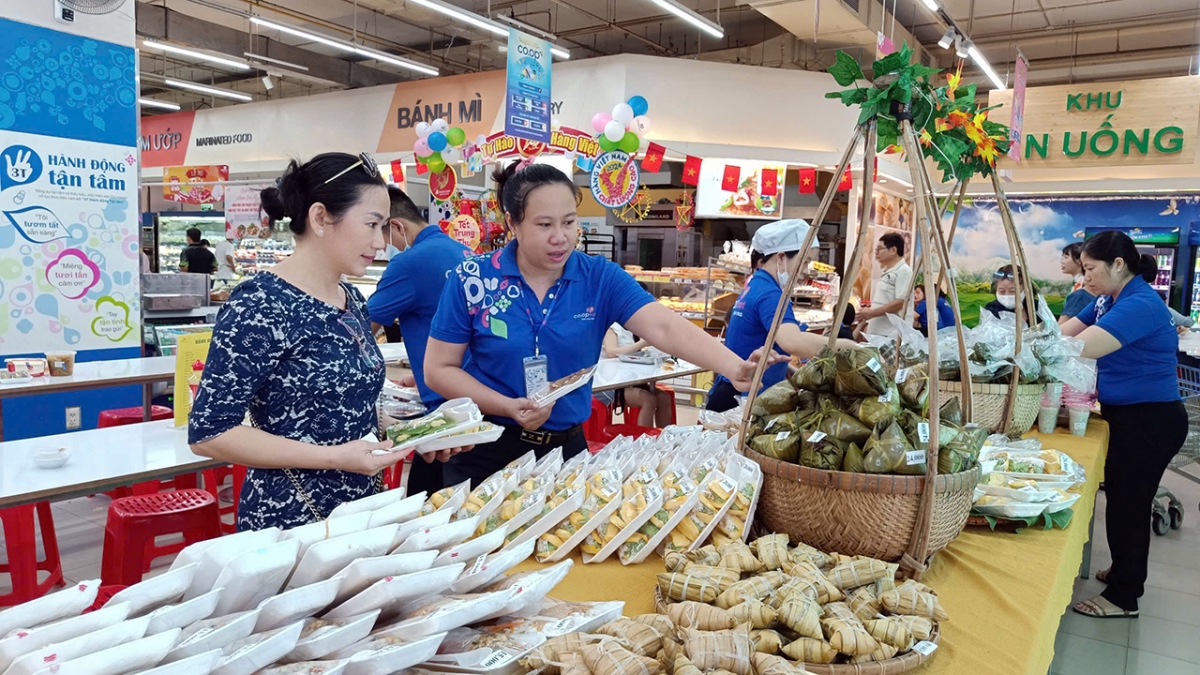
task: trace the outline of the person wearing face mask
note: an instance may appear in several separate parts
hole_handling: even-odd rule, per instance
[[[774,222],[761,227],[752,237],[751,266],[756,270],[730,312],[726,336],[726,346],[740,356],[747,356],[765,344],[784,287],[790,288],[788,271],[793,260],[800,250],[810,226],[804,220],[794,219]],[[828,338],[802,331],[789,302],[784,312],[774,348],[779,354],[811,358],[825,346]],[[710,391],[705,408],[719,413],[736,407],[738,390],[727,378],[717,377]],[[765,371],[762,381],[763,388],[776,384],[787,376],[787,363],[778,363]],[[853,347],[855,343],[850,340],[839,340],[839,348]]]
[[[912,281],[913,271],[904,258],[906,243],[904,237],[897,233],[893,232],[881,236],[874,250],[875,258],[882,268],[882,274],[872,287],[870,307],[858,310],[858,318],[860,322],[866,321],[864,332],[876,335],[892,335],[897,332],[888,318],[888,314],[898,315],[904,306],[907,293]]]
[[[617,322],[651,344],[695,364],[722,374],[747,389],[757,363],[735,354],[705,332],[652,298],[629,274],[607,259],[577,251],[579,190],[570,177],[550,165],[513,163],[492,175],[512,240],[503,249],[464,261],[446,283],[432,327],[425,359],[425,377],[430,388],[448,398],[471,397],[489,419],[505,428],[500,440],[452,457],[444,468],[447,485],[469,479],[476,484],[531,450],[541,457],[560,445],[567,459],[587,450],[581,424],[591,415],[592,393],[588,383],[541,407],[531,397],[552,382],[598,364],[605,332]]]
[[[390,212],[389,217],[389,240],[384,252],[389,262],[367,306],[371,321],[382,326],[390,326],[398,322],[413,373],[413,381],[424,404],[432,409],[446,400],[427,385],[424,376],[424,359],[431,326],[446,279],[456,266],[472,255],[470,249],[447,235],[438,227],[427,223],[414,203],[405,192],[396,187],[389,187]],[[442,464],[428,460],[411,462],[407,483],[409,495],[424,490],[430,494],[442,488]]]
[[[997,318],[1004,318],[1005,313],[1015,315],[1020,271],[1018,267],[1014,273],[1014,267],[1010,264],[1002,267],[994,273],[993,288],[995,299],[985,305],[984,309]]]
[[[1058,320],[1059,325],[1065,324],[1071,318],[1077,315],[1093,302],[1094,297],[1083,285],[1083,272],[1080,257],[1083,246],[1082,242],[1075,242],[1063,247],[1060,267],[1062,272],[1072,277],[1073,281],[1072,292],[1065,297],[1063,309]]]
[[[1097,390],[1103,416],[1109,427],[1109,442],[1104,470],[1106,486],[1106,532],[1113,565],[1094,576],[1108,587],[1099,596],[1072,605],[1075,612],[1097,618],[1132,618],[1138,616],[1138,603],[1147,577],[1152,505],[1160,479],[1188,435],[1188,414],[1180,398],[1176,369],[1178,341],[1171,315],[1158,293],[1149,285],[1158,273],[1154,257],[1140,254],[1127,234],[1108,230],[1089,238],[1082,248],[1081,259],[1086,288],[1097,297],[1089,306],[1062,326],[1062,334],[1083,340],[1083,357],[1097,359]]]

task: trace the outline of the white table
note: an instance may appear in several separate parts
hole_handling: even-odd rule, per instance
[[[186,427],[174,427],[171,419],[152,422],[68,433],[16,441],[0,442],[0,509],[43,501],[57,501],[106,491],[115,487],[153,480],[160,480],[225,465],[224,463],[195,455],[188,447]],[[70,453],[70,460],[58,469],[40,469],[33,463],[32,456],[38,449],[66,447]]]
[[[0,385],[0,440],[3,440],[3,399],[128,385],[143,385],[143,396],[144,420],[150,420],[151,385],[158,382],[168,382],[173,380],[176,360],[174,356],[124,359],[79,363],[75,364],[73,375],[62,377],[45,376],[33,378],[18,384]]]

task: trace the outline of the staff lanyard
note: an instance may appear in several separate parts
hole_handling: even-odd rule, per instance
[[[532,315],[527,309],[527,318],[529,319],[535,342],[535,352],[534,357],[540,356],[539,336],[541,330],[545,327],[552,312],[559,298],[565,289],[568,282],[562,280],[557,291],[552,286],[549,292],[553,294],[549,307],[545,310],[541,323],[537,324],[532,317]],[[531,292],[531,294],[536,301],[536,295]],[[522,282],[527,288],[529,286]]]

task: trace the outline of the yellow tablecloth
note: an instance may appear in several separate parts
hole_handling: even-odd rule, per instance
[[[941,646],[935,657],[913,673],[991,675],[1045,675],[1050,668],[1059,621],[1071,598],[1074,582],[1080,567],[1108,443],[1108,425],[1093,418],[1086,437],[1070,436],[1062,429],[1051,435],[1041,435],[1045,447],[1063,451],[1087,469],[1087,482],[1075,507],[1075,517],[1066,530],[1041,531],[1030,528],[1017,534],[970,527],[944,551],[937,555],[922,581],[934,587],[951,620],[942,624]],[[643,564],[624,567],[614,558],[597,565],[583,565],[576,552],[575,566],[553,593],[555,597],[573,601],[624,600],[626,616],[653,612],[653,592],[657,573],[663,570],[660,559],[654,554]],[[529,560],[517,569],[534,569],[540,564]]]

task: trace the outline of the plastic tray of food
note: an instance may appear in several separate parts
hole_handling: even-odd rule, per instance
[[[662,507],[664,500],[663,491],[660,485],[648,485],[645,490],[647,498],[647,507],[640,512],[593,556],[584,554],[582,559],[585,564],[597,563],[602,562],[612,555],[626,541],[644,525]],[[613,501],[622,501],[620,498]]]
[[[548,567],[522,572],[495,580],[492,584],[488,585],[485,590],[492,591],[511,590],[513,594],[511,600],[501,608],[486,616],[483,620],[493,619],[512,614],[522,614],[531,606],[539,606],[545,597],[565,578],[574,564],[573,560],[567,559]]]
[[[662,546],[669,534],[678,526],[680,522],[692,512],[699,501],[699,490],[697,489],[690,494],[685,502],[670,518],[667,522],[646,544],[636,555],[627,560],[622,560],[622,564],[628,565],[641,563],[652,553]]]
[[[398,550],[407,540],[417,533],[430,529],[447,525],[451,520],[453,512],[449,510],[440,510],[400,524],[392,544],[391,554],[409,552]]]
[[[468,539],[476,530],[480,520],[479,516],[472,516],[466,519],[457,520],[438,526],[427,527],[414,532],[409,536],[392,553],[405,553],[433,549],[441,549],[451,547]]]
[[[454,628],[476,622],[507,604],[514,595],[512,589],[495,593],[485,593],[462,596],[444,596],[440,599],[432,598],[415,602],[404,608],[403,612],[411,617],[377,630],[374,635],[384,637],[419,637],[447,631]],[[423,614],[412,616],[412,612],[419,612],[433,603],[445,601],[449,603]]]
[[[652,352],[643,349],[637,352],[626,354],[622,354],[617,357],[619,361],[627,363],[651,365],[655,365],[658,357]]]
[[[327,612],[325,618],[344,618],[354,616],[379,609],[386,610],[445,590],[461,575],[465,566],[460,563],[397,576],[389,576],[377,581]]]
[[[541,407],[556,400],[589,383],[597,367],[591,366],[549,383],[546,388],[531,395],[530,399]]]
[[[387,428],[387,435],[395,444],[390,449],[373,451],[377,454],[403,451],[411,448],[418,452],[428,452],[420,447],[438,439],[463,433],[472,429],[484,420],[478,407],[469,398],[457,398],[446,402],[433,411],[421,417],[396,423]]]
[[[410,668],[427,660],[435,655],[446,634],[445,632],[411,640],[398,636],[380,637],[378,633],[326,657],[332,659],[349,659],[343,675],[387,675]]]
[[[495,442],[501,437],[504,431],[503,427],[485,420],[472,427],[467,428],[459,433],[452,434],[421,443],[416,446],[416,453],[423,454],[453,448],[471,445],[478,445]]]
[[[582,543],[591,532],[601,525],[607,522],[609,518],[620,507],[622,500],[618,492],[618,496],[614,498],[594,514],[591,519],[587,521],[568,539],[564,541],[562,545],[543,561],[545,562],[556,562],[562,559]]]
[[[729,487],[730,495],[713,518],[701,532],[700,536],[689,546],[688,551],[693,551],[704,545],[720,522],[728,512],[736,497],[737,482],[717,469],[707,473],[703,481],[698,481],[699,486],[696,494],[697,500],[704,490],[708,482],[714,480],[721,481],[723,487]]]

